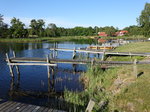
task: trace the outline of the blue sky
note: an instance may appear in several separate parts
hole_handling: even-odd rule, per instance
[[[47,23],[45,24],[54,23],[60,27],[71,28],[77,26],[89,27],[90,26],[94,27],[95,26],[101,27],[108,26],[112,26],[117,27],[120,29],[132,25],[137,25],[136,19],[140,14],[143,9],[146,2],[150,3],[150,0],[0,0],[0,14],[4,15],[4,22],[9,23],[10,25],[10,20],[14,17],[18,18],[24,23],[28,26],[30,24],[30,20],[33,19],[42,19]]]

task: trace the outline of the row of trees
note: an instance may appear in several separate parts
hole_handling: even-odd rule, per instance
[[[98,32],[106,32],[108,35],[113,36],[114,33],[118,31],[118,28],[114,28],[113,26],[99,27],[95,26],[94,28],[90,27],[79,27],[69,28],[57,27],[56,24],[52,23],[48,24],[46,28],[44,20],[40,19],[38,20],[32,19],[30,23],[29,28],[26,28],[24,23],[23,23],[18,19],[14,17],[11,21],[11,26],[7,27],[9,26],[3,22],[3,15],[0,14],[0,38],[12,38],[37,37],[47,37],[66,36],[91,36],[95,35],[96,36]],[[141,14],[138,19],[137,17],[138,25],[135,25],[124,28],[123,30],[127,30],[129,32],[128,35],[139,35],[150,36],[150,3],[146,3],[144,9],[141,13]]]
[[[97,34],[99,31],[104,32],[106,32],[111,35],[112,33],[118,31],[113,26],[109,27],[97,27],[95,26],[94,28],[90,27],[84,28],[86,27],[79,27],[69,28],[57,27],[56,24],[52,23],[48,24],[48,25],[45,29],[45,24],[44,20],[40,19],[38,20],[32,19],[30,23],[29,28],[25,28],[25,24],[20,21],[19,19],[15,18],[14,17],[11,21],[11,25],[9,28],[8,25],[3,23],[3,17],[1,14],[1,24],[3,24],[0,28],[0,37],[6,38],[7,37],[12,38],[16,38],[33,37],[47,37],[70,36],[90,36],[97,35]],[[5,35],[4,32],[7,32]]]

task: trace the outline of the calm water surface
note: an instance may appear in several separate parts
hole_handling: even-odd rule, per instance
[[[58,64],[58,66],[54,68],[54,77],[51,76],[50,80],[48,80],[47,75],[47,67],[43,66],[19,66],[20,72],[20,76],[19,78],[14,69],[15,75],[14,81],[10,76],[9,69],[4,59],[5,59],[5,53],[9,53],[10,58],[12,55],[12,51],[16,51],[16,57],[39,57],[44,58],[49,54],[52,52],[47,48],[52,48],[54,47],[54,43],[0,43],[0,98],[2,99],[6,99],[24,102],[24,103],[28,103],[41,105],[45,105],[49,99],[48,98],[47,96],[46,96],[48,92],[53,91],[58,92],[58,93],[62,92],[66,89],[72,91],[81,91],[83,90],[83,86],[79,81],[79,77],[81,73],[81,71],[86,71],[86,66],[84,65],[76,65],[75,67],[71,64]],[[58,48],[68,48],[72,49],[76,47],[85,47],[89,45],[87,44],[76,44],[73,42],[61,42],[63,43],[58,43]],[[64,59],[71,59],[72,57],[72,52],[62,52],[60,51],[57,58]],[[76,72],[72,71],[76,70]],[[49,98],[52,99],[54,98]]]

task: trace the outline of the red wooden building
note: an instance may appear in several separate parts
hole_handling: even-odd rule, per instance
[[[107,37],[109,35],[105,33],[107,32],[98,32],[99,37],[100,36]]]

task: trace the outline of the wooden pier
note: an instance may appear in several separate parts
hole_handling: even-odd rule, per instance
[[[49,58],[49,54],[47,57],[48,58],[45,58],[43,62],[43,60],[39,60],[39,58],[37,62],[37,58],[35,62],[34,59],[29,59],[28,57],[28,61],[19,61],[19,60],[14,62],[14,60],[13,62],[11,57],[10,59],[7,53],[6,54],[6,58],[7,64],[9,67],[10,73],[12,77],[14,77],[14,73],[13,70],[15,66],[17,73],[18,74],[20,74],[19,70],[18,65],[20,66],[21,65],[26,66],[26,65],[30,66],[28,65],[32,66],[30,65],[34,66],[38,66],[36,65],[43,66],[47,66],[48,78],[50,77],[50,66],[58,66],[55,64],[50,62]],[[13,58],[16,59],[16,56],[14,52],[13,53]]]
[[[14,77],[13,68],[15,67],[18,75],[19,74],[20,74],[19,70],[18,65],[20,66],[21,65],[25,66],[26,65],[32,65],[47,66],[48,79],[49,77],[50,79],[50,73],[52,73],[53,72],[53,66],[56,66],[58,62],[59,63],[74,64],[90,64],[91,66],[95,64],[100,65],[105,65],[111,67],[115,65],[121,65],[130,64],[134,64],[135,62],[133,61],[103,61],[103,60],[101,61],[93,59],[80,60],[70,59],[58,59],[54,58],[50,59],[48,55],[47,58],[25,57],[15,57],[15,54],[14,57],[9,58],[7,53],[6,56],[7,65],[9,65],[10,73],[12,77]],[[136,61],[136,65],[137,64],[150,64],[150,61]],[[135,53],[138,55],[144,56],[148,56],[150,55],[145,53],[142,55],[143,54],[139,54]],[[92,52],[99,52],[97,51],[89,51]],[[72,51],[76,52],[75,50]],[[70,51],[69,48],[68,51]],[[86,52],[85,49],[84,52]],[[108,54],[107,51],[106,54]],[[102,54],[105,55],[105,53]],[[52,67],[50,67],[51,65]],[[107,66],[106,68],[108,68]]]
[[[0,112],[65,112],[67,111],[53,109],[51,108],[40,106],[39,106],[28,104],[17,102],[11,101],[7,101],[0,99]]]
[[[103,50],[95,50],[81,49],[72,49],[58,48],[50,48],[50,50],[59,51],[66,51],[77,52],[81,53],[80,52],[86,53],[99,54],[103,54],[105,51],[105,55],[111,55],[115,56],[113,55],[120,56],[118,55],[123,56],[150,56],[150,53],[143,53],[129,52],[106,52],[105,50],[101,51]]]
[[[53,63],[60,63],[75,64],[86,64],[90,63],[89,64],[93,62],[94,61],[95,64],[132,64],[135,62],[129,61],[102,61],[90,60],[79,60],[65,59],[50,59],[50,62]],[[28,62],[28,63],[35,62],[46,62],[46,59],[44,58],[38,58],[24,57],[19,58],[20,57],[16,58],[12,58],[8,59],[12,62],[7,64],[10,65],[14,64],[15,66],[15,64],[18,65],[17,63],[19,62],[20,63],[25,62],[23,63]],[[137,64],[150,64],[150,61],[137,61]]]

